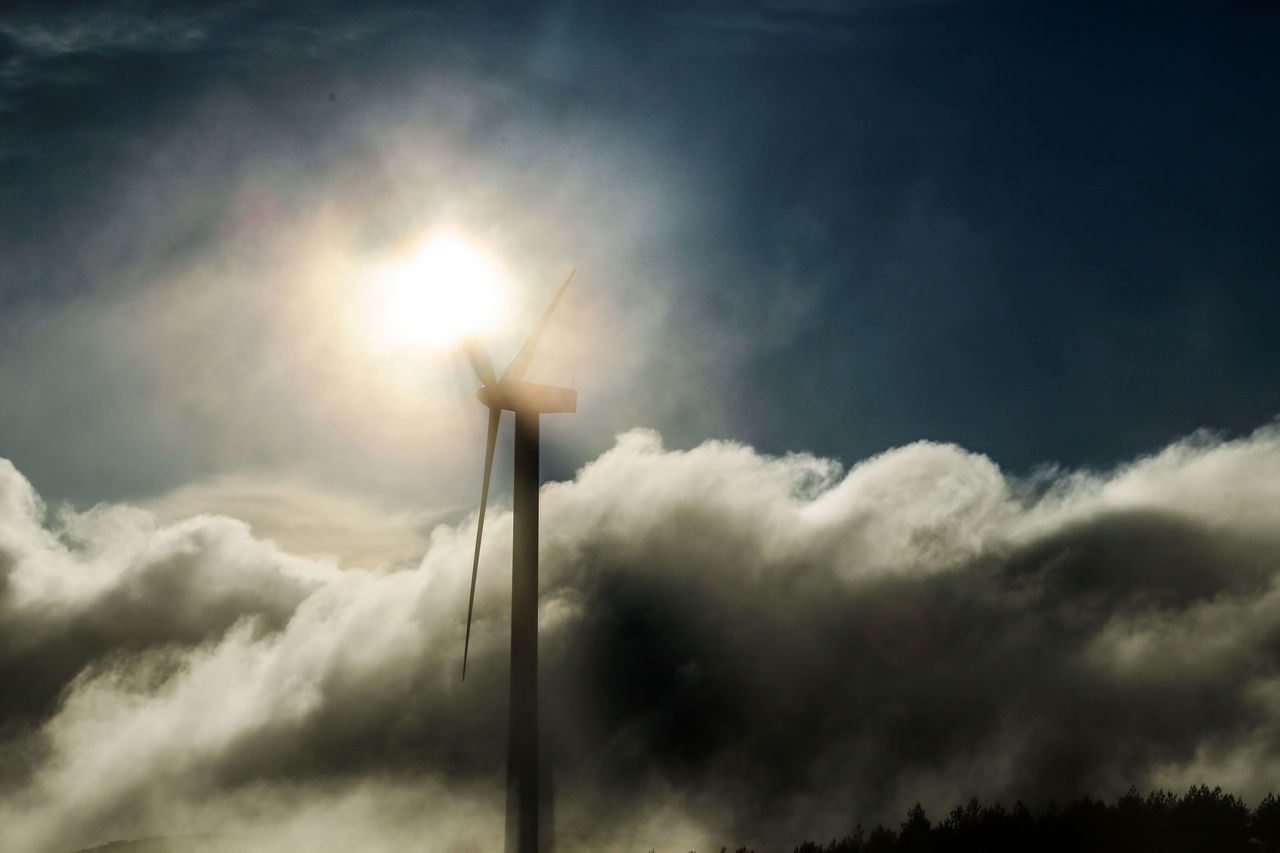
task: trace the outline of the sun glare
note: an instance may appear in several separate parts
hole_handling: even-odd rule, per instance
[[[443,349],[469,336],[483,333],[497,321],[500,303],[501,275],[498,265],[482,251],[454,234],[446,233],[430,238],[407,256],[389,263],[376,273],[371,290],[372,332],[380,344],[396,348]]]

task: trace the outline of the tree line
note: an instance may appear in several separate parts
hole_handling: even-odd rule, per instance
[[[1092,853],[1189,853],[1280,852],[1280,802],[1270,793],[1252,810],[1237,796],[1204,785],[1193,786],[1183,795],[1157,789],[1144,797],[1133,787],[1111,805],[1088,796],[1061,806],[1053,804],[1037,815],[1020,802],[1007,810],[998,803],[984,807],[976,798],[953,809],[941,822],[931,822],[920,804],[915,804],[897,830],[879,824],[868,833],[859,824],[850,835],[823,846],[809,840],[793,849],[795,853],[995,853],[1032,850],[1053,853],[1088,851]]]
[[[881,824],[868,831],[859,823],[849,835],[823,844],[808,840],[793,849],[793,853],[1003,853],[1007,851],[1036,851],[1040,853],[1231,853],[1280,853],[1280,801],[1271,793],[1251,810],[1240,797],[1201,785],[1192,787],[1183,795],[1158,789],[1143,797],[1134,787],[1111,804],[1086,796],[1063,805],[1053,804],[1035,815],[1020,801],[1008,810],[998,803],[984,806],[976,798],[954,808],[942,821],[932,822],[918,802],[896,830]],[[754,853],[743,846],[735,853]]]

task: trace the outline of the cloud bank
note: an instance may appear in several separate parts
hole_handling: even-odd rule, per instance
[[[1197,435],[1110,472],[1048,472],[1012,479],[985,457],[948,444],[919,443],[891,450],[849,468],[805,454],[767,457],[744,445],[712,441],[687,451],[667,451],[654,431],[632,430],[570,481],[544,485],[542,525],[542,674],[546,747],[553,757],[557,828],[597,849],[743,843],[784,845],[848,830],[853,821],[894,817],[917,799],[936,811],[973,795],[1029,802],[1205,781],[1257,799],[1269,789],[1280,743],[1280,426],[1232,441]],[[482,563],[469,681],[458,681],[473,521],[435,527],[421,564],[396,570],[341,569],[334,561],[292,555],[230,517],[200,516],[166,524],[144,509],[122,505],[50,512],[18,471],[4,462],[0,477],[0,846],[9,851],[71,850],[117,838],[201,832],[271,840],[276,850],[402,849],[408,838],[430,850],[492,848],[501,839],[510,513],[495,511]]]

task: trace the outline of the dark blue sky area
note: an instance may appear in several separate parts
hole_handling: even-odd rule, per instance
[[[422,110],[417,94],[430,82],[469,98],[460,161],[496,163],[530,188],[525,202],[552,222],[589,221],[603,233],[628,229],[627,171],[658,175],[682,195],[617,262],[630,281],[597,264],[598,287],[621,311],[650,289],[665,308],[625,389],[566,428],[576,448],[558,463],[573,468],[610,444],[613,432],[638,424],[658,427],[678,447],[716,436],[743,439],[767,451],[807,450],[849,461],[920,438],[953,441],[1019,471],[1043,462],[1106,467],[1203,427],[1238,435],[1278,414],[1280,116],[1280,17],[1270,4],[1075,4],[762,0],[681,4],[364,4],[359,10],[316,4],[26,6],[0,16],[4,121],[0,136],[0,246],[8,266],[0,300],[11,312],[73,300],[96,287],[94,269],[181,254],[217,237],[216,192],[247,175],[244,161],[272,162],[277,203],[300,216],[328,196],[321,179],[378,148],[370,128]],[[189,154],[170,142],[195,105],[229,94],[253,112],[253,121],[217,120],[185,178],[145,185],[156,228],[122,234],[118,212],[104,205],[164,158],[181,168]],[[61,472],[41,425],[89,405],[71,398],[0,418],[0,448],[58,492],[76,493],[75,475]],[[579,196],[546,191],[559,144],[586,163],[596,139],[609,140],[612,156],[582,173]],[[229,457],[122,484],[134,492],[234,464]],[[371,232],[390,216],[391,203],[362,202]]]
[[[752,380],[740,387],[742,410],[763,409],[746,436],[776,447],[785,434],[792,443],[846,456],[920,436],[957,441],[1016,467],[1047,459],[1105,464],[1201,426],[1247,431],[1276,413],[1277,252],[1277,65],[1270,55],[1276,17],[1257,13],[1048,13],[1038,8],[977,10],[971,4],[951,4],[884,16],[868,38],[791,38],[786,46],[702,59],[711,67],[685,95],[673,92],[683,130],[700,140],[732,199],[719,245],[734,265],[784,270],[794,282],[810,281],[821,293],[792,341],[756,359]]]

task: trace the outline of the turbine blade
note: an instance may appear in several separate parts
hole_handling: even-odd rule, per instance
[[[467,659],[469,648],[469,638],[471,627],[478,570],[478,563],[493,460],[501,411],[499,408],[490,408],[489,414],[482,491],[477,526],[477,532],[473,563],[473,570],[471,578],[462,669],[462,680],[465,681]]]
[[[475,339],[467,339],[462,342],[462,346],[476,374],[484,386],[492,386],[497,384],[497,380],[489,354]]]
[[[554,310],[576,271],[575,269],[556,293],[549,305],[527,338],[506,368],[502,377],[503,382],[509,381],[518,382],[522,380],[543,332]]]

